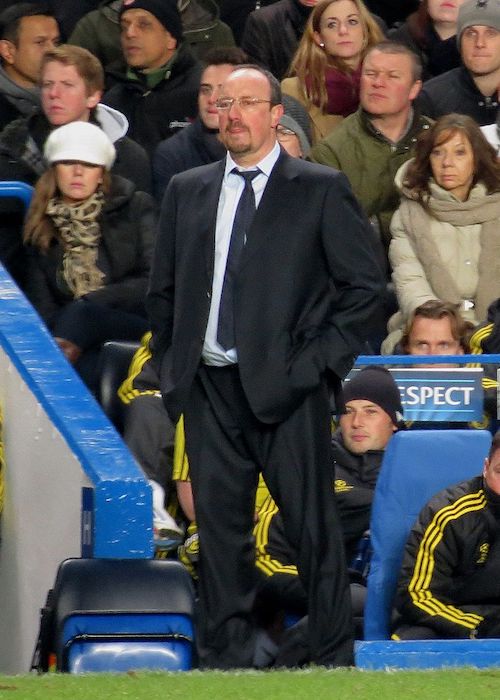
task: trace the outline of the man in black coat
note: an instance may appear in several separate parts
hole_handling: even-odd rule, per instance
[[[225,160],[177,175],[170,182],[163,202],[147,303],[153,335],[153,359],[160,377],[160,389],[173,422],[184,412],[186,441],[200,537],[200,621],[198,636],[201,665],[219,668],[251,666],[253,658],[254,634],[251,613],[257,585],[252,534],[257,477],[260,470],[283,515],[287,535],[298,553],[298,569],[309,593],[311,658],[317,663],[335,666],[352,664],[352,634],[348,581],[339,518],[330,484],[330,390],[339,390],[340,381],[350,369],[379,304],[381,273],[372,258],[367,222],[343,174],[287,156],[276,143],[276,128],[283,111],[279,85],[272,75],[255,67],[236,69],[225,81],[218,103],[220,135],[229,152]],[[235,247],[243,242],[240,259],[236,259]]]
[[[176,0],[132,0],[123,4],[120,12],[121,42],[125,63],[111,64],[107,70],[108,82],[111,86],[104,96],[103,102],[124,113],[130,123],[130,135],[151,154],[161,140],[173,135],[180,127],[186,126],[197,114],[197,98],[201,67],[192,53],[187,42],[183,40],[183,27]]]

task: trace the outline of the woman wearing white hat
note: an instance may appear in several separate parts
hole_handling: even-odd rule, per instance
[[[114,146],[102,130],[89,122],[72,122],[53,131],[45,143],[45,155],[50,167],[37,182],[24,230],[24,241],[30,252],[26,293],[55,338],[68,360],[73,363],[91,389],[95,376],[96,356],[102,343],[108,340],[138,340],[148,327],[144,306],[156,220],[156,206],[150,195],[136,191],[132,182],[109,173],[115,157]]]

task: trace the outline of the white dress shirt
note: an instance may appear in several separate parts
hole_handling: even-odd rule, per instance
[[[228,152],[226,159],[226,163],[219,200],[216,221],[214,267],[212,286],[210,311],[202,354],[202,360],[205,364],[213,366],[221,366],[237,363],[237,357],[236,348],[224,350],[217,341],[217,335],[219,308],[233,223],[238,203],[244,188],[244,179],[231,171],[235,168],[241,171],[258,169],[262,172],[251,181],[255,196],[256,207],[258,208],[265,188],[273,168],[280,154],[280,145],[276,142],[270,153],[258,163],[250,168],[245,169],[238,166]]]

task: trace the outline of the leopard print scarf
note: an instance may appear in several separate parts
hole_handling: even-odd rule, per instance
[[[75,298],[79,298],[92,291],[102,288],[104,284],[104,275],[97,267],[98,248],[101,236],[98,219],[104,203],[104,197],[101,191],[97,191],[90,197],[80,204],[70,206],[56,197],[50,199],[47,206],[46,213],[53,221],[63,244],[63,265],[62,274],[65,281]]]

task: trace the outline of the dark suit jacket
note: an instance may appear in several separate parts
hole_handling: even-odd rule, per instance
[[[235,294],[235,335],[241,381],[252,410],[259,420],[268,423],[283,421],[312,389],[317,387],[325,376],[337,385],[349,370],[378,308],[381,286],[381,274],[371,250],[367,221],[352,193],[346,177],[333,169],[299,160],[282,153],[273,169],[254,219],[242,257]],[[214,257],[214,241],[217,209],[224,169],[224,160],[176,175],[172,178],[163,201],[147,305],[153,333],[153,350],[165,402],[172,420],[177,420],[183,409],[200,361],[210,306]]]

